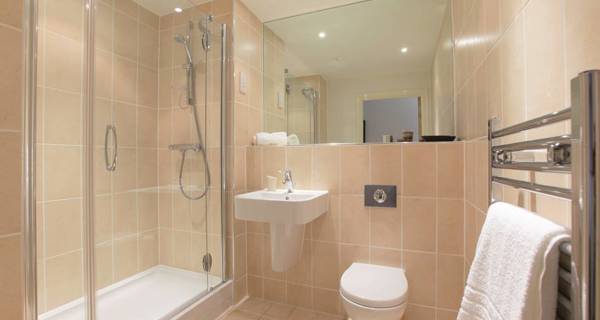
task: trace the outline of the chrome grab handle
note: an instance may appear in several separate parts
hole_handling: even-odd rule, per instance
[[[118,153],[117,150],[118,145],[116,127],[112,125],[106,125],[104,149],[105,157],[106,171],[116,171]],[[114,150],[113,153],[112,162],[109,158],[108,149],[108,142],[109,134],[113,134],[113,146]]]

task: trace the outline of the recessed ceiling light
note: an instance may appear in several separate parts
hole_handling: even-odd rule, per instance
[[[180,13],[184,11],[183,10],[181,7],[175,7],[174,10],[176,13]]]
[[[402,48],[401,49],[402,54],[403,53],[407,53],[408,52],[408,48],[404,47]]]
[[[324,32],[319,32],[318,36],[322,39],[326,37],[326,33]]]

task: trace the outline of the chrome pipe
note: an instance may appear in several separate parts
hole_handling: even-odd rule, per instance
[[[600,165],[596,150],[600,150],[600,134],[598,124],[600,120],[600,70],[582,72],[577,78],[571,81],[573,116],[571,124],[573,137],[572,156],[573,161],[572,184],[573,193],[572,200],[572,269],[573,277],[572,286],[573,294],[572,305],[574,312],[574,319],[589,320],[597,319],[600,314],[598,309],[600,305],[597,289],[598,281],[597,244],[599,240],[597,231],[599,227],[598,213],[599,209],[596,200],[598,196],[597,175]]]
[[[84,54],[83,85],[83,150],[83,212],[82,217],[83,246],[84,292],[85,310],[86,318],[90,320],[96,319],[96,298],[95,275],[95,243],[94,204],[95,200],[94,181],[94,123],[94,89],[95,83],[94,79],[95,63],[95,22],[96,0],[86,0],[85,4],[84,25]]]
[[[36,122],[37,112],[36,108],[37,92],[37,51],[38,33],[37,29],[38,15],[38,1],[32,0],[25,0],[23,4],[24,15],[23,26],[23,44],[22,48],[24,53],[23,62],[24,75],[23,80],[23,98],[22,102],[23,114],[23,152],[22,181],[22,192],[21,199],[23,212],[22,217],[22,261],[24,269],[22,279],[24,291],[23,296],[24,300],[23,307],[23,320],[36,320],[38,315],[37,300],[37,247],[36,190],[36,137],[37,131]]]
[[[492,161],[492,168],[499,169],[521,170],[541,172],[565,173],[569,173],[571,170],[571,165],[569,164],[564,165],[547,162],[520,162],[504,163],[496,162]]]
[[[228,78],[228,72],[227,68],[228,62],[228,50],[227,43],[228,32],[226,24],[221,24],[221,67],[220,74],[221,78],[220,99],[221,123],[220,152],[220,173],[221,177],[220,181],[221,185],[220,199],[221,221],[221,256],[222,262],[221,267],[222,281],[227,280],[227,254],[226,250],[227,246],[226,240],[227,230],[227,201],[228,197],[227,180],[228,148],[227,143],[227,118]]]
[[[501,177],[496,176],[492,176],[491,179],[493,183],[498,183],[510,186],[515,188],[557,197],[565,199],[570,199],[572,195],[571,190],[569,189],[551,186],[538,184],[530,182],[519,180]]]
[[[555,112],[545,115],[499,130],[491,132],[491,138],[494,139],[532,129],[558,122],[568,120],[571,118],[571,108],[567,108],[560,111]]]
[[[491,148],[492,152],[514,152],[527,150],[546,149],[550,147],[565,146],[571,144],[571,135],[561,135],[561,136],[525,141],[514,143],[495,146]]]

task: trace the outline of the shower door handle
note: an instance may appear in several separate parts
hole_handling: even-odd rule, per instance
[[[117,150],[118,146],[117,135],[116,127],[112,125],[106,125],[104,149],[106,170],[109,171],[115,171],[117,164],[117,158],[118,154]],[[113,160],[109,159],[108,143],[109,137],[112,133],[113,139],[113,150],[114,148],[112,159]]]

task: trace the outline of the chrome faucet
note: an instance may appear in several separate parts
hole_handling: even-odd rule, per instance
[[[283,171],[283,184],[285,184],[287,188],[287,192],[289,193],[293,193],[293,188],[294,184],[292,176],[291,170],[287,169]]]

